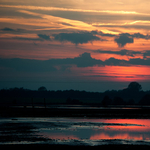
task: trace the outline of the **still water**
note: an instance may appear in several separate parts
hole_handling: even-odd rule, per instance
[[[77,144],[97,145],[113,143],[116,144],[116,142],[120,144],[146,144],[150,145],[150,119],[99,119],[79,118],[17,118],[13,119],[0,119],[0,126],[9,126],[0,131],[0,136],[3,137],[10,136],[12,133],[11,137],[18,135],[17,137],[22,136],[28,135],[39,137],[42,139],[40,140],[32,140],[28,137],[29,138],[19,139],[20,140],[15,139],[0,141],[0,144],[23,143],[38,143],[43,142],[41,143],[56,144],[74,144],[79,145]],[[27,128],[27,129],[31,131],[18,133],[19,126],[23,129]],[[12,129],[17,131],[10,133],[9,131],[10,125]],[[17,126],[19,124],[18,129],[12,126]],[[6,130],[4,133],[4,129]]]

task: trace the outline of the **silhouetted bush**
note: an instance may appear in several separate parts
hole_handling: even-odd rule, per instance
[[[105,96],[103,100],[102,101],[102,105],[104,106],[111,105],[112,104],[112,100],[108,97],[110,96]]]
[[[144,96],[139,102],[140,105],[150,105],[150,94],[148,94]]]
[[[113,105],[125,105],[125,104],[124,100],[120,97],[115,97],[113,101]]]
[[[125,104],[130,105],[135,105],[135,103],[134,99],[131,99]]]
[[[46,87],[42,86],[38,88],[38,91],[47,91]]]
[[[81,104],[83,103],[76,99],[67,98],[66,103],[67,104],[72,104],[75,105],[73,104],[79,105],[77,104]]]

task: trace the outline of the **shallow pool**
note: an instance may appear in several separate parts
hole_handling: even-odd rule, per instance
[[[80,144],[85,145],[91,145],[114,144],[146,144],[150,145],[150,119],[101,119],[79,118],[10,118],[4,118],[0,120],[0,140],[1,138],[0,144],[23,143],[35,143],[58,144],[72,144],[76,145]],[[2,140],[2,138],[6,138],[6,140]]]

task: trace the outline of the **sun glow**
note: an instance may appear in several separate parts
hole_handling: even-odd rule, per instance
[[[150,79],[150,73],[149,71],[150,67],[148,66],[96,66],[92,68],[91,69],[93,70],[85,72],[83,75],[90,78],[90,79],[95,80],[117,81],[126,82],[124,81],[130,82],[134,80],[141,81],[146,81]]]

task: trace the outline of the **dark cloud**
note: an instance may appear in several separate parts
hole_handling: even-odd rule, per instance
[[[90,53],[84,53],[74,58],[59,59],[41,60],[22,59],[16,59],[18,58],[12,59],[0,59],[0,68],[5,68],[13,71],[22,72],[38,73],[39,72],[43,73],[44,72],[50,72],[59,71],[57,70],[65,71],[69,69],[72,65],[76,65],[78,67],[85,67],[100,66],[106,66],[104,65],[111,66],[121,66],[140,65],[146,65],[150,66],[150,58],[144,59],[137,58],[135,59],[123,60],[114,58],[110,58],[104,61],[96,59],[91,57]],[[58,68],[59,65],[59,70]]]
[[[8,69],[12,69],[12,71],[31,72],[31,73],[34,72],[43,72],[56,71],[55,66],[54,68],[51,64],[50,66],[46,61],[37,60],[25,59],[13,58],[15,59],[0,59],[0,65],[1,63],[0,67],[6,68]]]
[[[18,37],[13,37],[13,39],[23,40],[36,41],[50,40],[51,40],[49,35],[43,34],[37,34],[39,38],[32,38],[28,37],[30,38]],[[14,29],[6,27],[2,29],[0,29],[0,31],[7,32],[11,32],[15,34],[17,34],[27,32],[27,30],[21,29]]]
[[[142,51],[136,51],[123,49],[119,51],[115,51],[107,50],[109,51],[101,50],[95,50],[91,52],[99,53],[110,54],[114,54],[124,56],[136,57],[134,56],[139,55],[143,56],[143,59],[148,59],[150,55],[150,50]]]
[[[15,39],[21,40],[34,41],[43,41],[43,39],[39,38],[27,38],[17,37],[12,38]]]
[[[148,58],[146,57],[150,56],[150,50],[148,50],[143,53],[143,58]]]
[[[150,58],[144,59],[137,58],[133,59],[126,60],[113,58],[110,58],[104,61],[97,59],[91,57],[90,53],[86,53],[86,52],[82,54],[77,57],[73,58],[61,59],[54,59],[48,60],[49,62],[49,64],[58,65],[76,65],[78,67],[90,67],[98,65],[99,66],[104,66],[106,65],[111,66],[115,65],[113,66],[121,66],[138,65],[150,65]]]
[[[103,61],[99,60],[97,60],[91,57],[90,53],[86,53],[86,52],[82,54],[78,57],[74,58],[74,61],[78,68],[79,67],[88,67],[93,66],[97,64],[102,65],[103,63]]]
[[[51,40],[49,36],[42,34],[38,34],[39,38],[32,38],[28,37],[30,38],[18,37],[14,37],[14,39],[23,40],[34,41],[38,41]]]
[[[10,69],[21,72],[46,72],[57,71],[56,66],[61,66],[59,67],[62,71],[61,67],[65,70],[71,66],[69,65],[76,65],[78,67],[91,67],[97,65],[103,65],[103,61],[95,59],[91,57],[90,53],[84,53],[74,58],[59,59],[41,60],[22,59],[15,58],[13,59],[0,59],[0,68],[5,68]]]
[[[50,36],[43,34],[38,34],[39,38],[46,40],[51,40],[50,37]]]
[[[79,56],[74,58],[59,59],[41,60],[23,59],[16,58],[12,59],[0,59],[0,68],[5,68],[10,69],[15,71],[24,72],[32,72],[30,73],[37,72],[35,73],[42,72],[48,72],[57,71],[56,66],[57,66],[63,67],[63,70],[65,70],[72,65],[76,65],[78,67],[86,67],[93,66],[97,64],[101,65],[103,62],[101,60],[97,60],[91,57],[90,53],[84,53]],[[62,71],[62,68],[60,68],[61,69]]]
[[[86,52],[82,54],[77,57],[73,58],[59,59],[53,59],[47,60],[48,63],[55,66],[60,65],[76,65],[78,67],[91,67],[98,64],[101,65],[103,65],[103,61],[95,59],[91,57],[90,53],[86,53]]]
[[[146,35],[139,33],[130,34],[128,33],[123,33],[118,35],[106,33],[104,33],[101,31],[97,32],[99,31],[93,31],[90,33],[96,34],[102,36],[111,37],[115,37],[114,40],[118,45],[119,47],[123,47],[128,43],[134,43],[134,38],[139,38],[146,39],[146,40],[150,39],[150,35],[146,34],[148,35]]]
[[[125,60],[116,59],[112,57],[104,61],[104,65],[113,66],[128,66],[129,65],[127,61]]]
[[[47,40],[51,40],[50,36],[45,34],[37,34],[39,38],[32,38],[28,37],[30,38],[26,38],[18,37],[20,38],[16,37],[14,38],[16,39],[23,40],[27,40],[40,41]],[[24,33],[26,32],[27,34],[27,30],[21,29],[15,29],[6,27],[2,29],[0,29],[0,31],[7,32],[11,32],[15,34]]]
[[[128,43],[134,43],[134,38],[139,38],[146,39],[146,40],[150,39],[150,35],[146,34],[148,35],[144,35],[140,33],[128,34],[130,33],[121,33],[123,34],[119,34],[119,36],[116,36],[114,40],[118,45],[119,47],[123,47]]]
[[[1,31],[8,32],[25,32],[27,30],[23,29],[14,29],[6,27],[2,29],[1,30]]]
[[[128,63],[132,65],[148,65],[149,67],[150,63],[150,58],[148,59],[144,59],[137,58],[133,59],[130,59]]]
[[[123,60],[112,58],[110,58],[104,61],[104,65],[115,66],[124,66],[139,65],[145,65],[149,66],[150,64],[150,59],[144,59],[136,58],[127,60]]]
[[[133,33],[135,34],[131,35],[132,37],[139,38],[148,39],[146,40],[150,39],[150,35],[146,34],[148,35],[144,35],[140,33]]]
[[[7,28],[7,27],[0,30],[5,31],[17,31],[11,28]]]
[[[81,44],[91,42],[95,40],[97,40],[104,41],[104,40],[100,38],[93,34],[95,33],[91,32],[78,32],[76,33],[61,33],[53,35],[55,40],[62,42],[67,41],[68,41],[77,45],[77,44]]]
[[[93,51],[91,52],[101,53],[114,54],[125,56],[129,56],[133,57],[138,54],[144,54],[142,52],[130,50],[123,49],[119,51],[112,51],[108,50],[110,51],[98,50]]]
[[[86,43],[94,41],[107,41],[106,39],[100,38],[100,36],[103,37],[103,36],[107,38],[108,37],[114,37],[114,41],[118,44],[119,47],[123,47],[128,43],[134,43],[134,38],[139,38],[146,39],[146,40],[150,39],[150,35],[146,35],[139,33],[130,34],[128,33],[124,33],[117,35],[108,33],[104,33],[101,31],[99,31],[95,30],[90,32],[84,31],[69,33],[65,33],[53,34],[54,40],[56,40],[62,42],[68,41],[72,43],[77,45],[80,44]],[[37,34],[39,38],[20,38],[17,37],[14,39],[25,40],[41,41],[46,40],[52,40],[49,35],[43,34]],[[27,33],[27,30],[21,29],[15,29],[6,27],[1,29],[0,30],[0,31],[5,32],[11,32],[15,34],[23,33]]]
[[[118,45],[119,47],[123,47],[128,43],[134,43],[134,39],[133,38],[130,34],[126,33],[121,33],[123,34],[119,34],[119,36],[117,36],[114,40]]]

